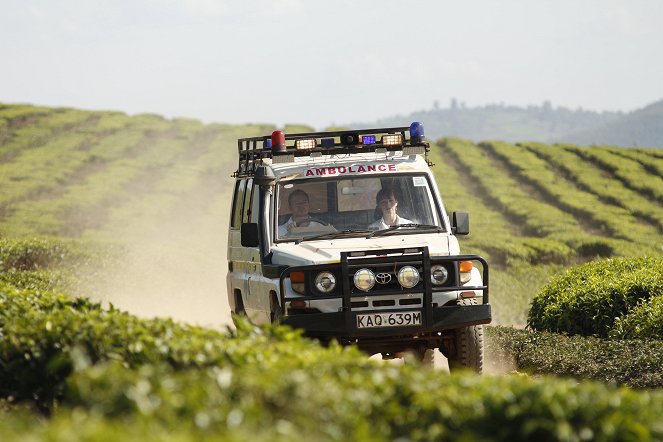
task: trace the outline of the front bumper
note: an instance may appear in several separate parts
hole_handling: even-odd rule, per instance
[[[491,323],[491,307],[488,301],[488,264],[482,257],[475,255],[450,256],[430,258],[426,246],[422,248],[386,250],[368,256],[354,257],[342,252],[340,267],[324,266],[325,270],[335,271],[340,275],[341,293],[327,296],[315,295],[290,297],[286,295],[286,280],[291,272],[320,272],[323,266],[290,267],[281,274],[281,305],[283,309],[282,323],[303,330],[305,335],[326,342],[334,339],[343,344],[356,344],[361,348],[377,352],[395,352],[418,346],[429,348],[438,347],[443,339],[448,339],[453,336],[452,329]],[[359,295],[351,284],[352,276],[357,268],[379,268],[386,263],[390,266],[411,265],[421,269],[423,282],[411,290],[395,289],[372,293],[362,293],[361,296],[373,296],[409,293],[423,293],[422,303],[415,308],[402,306],[378,310],[353,307],[353,297]],[[483,269],[482,284],[470,286],[459,284],[457,269],[452,279],[455,283],[442,287],[432,287],[430,280],[431,260],[435,263],[452,263],[467,260],[478,261]],[[291,315],[286,306],[293,300],[313,300],[322,298],[342,300],[339,312],[305,312]],[[377,313],[382,314],[411,314],[421,318],[415,325],[397,326],[378,326],[366,327],[358,317]],[[433,293],[482,292],[480,296],[472,297],[482,304],[463,303],[439,305],[433,302]]]
[[[481,305],[447,306],[432,308],[431,321],[422,325],[399,327],[370,328],[357,328],[357,315],[367,312],[354,312],[348,315],[344,312],[324,313],[313,313],[297,315],[291,315],[283,317],[281,323],[304,330],[305,335],[312,337],[326,339],[334,338],[340,341],[364,338],[374,338],[390,336],[421,336],[473,325],[487,324],[491,322],[491,304],[479,304]],[[403,313],[409,310],[399,310],[394,312]]]

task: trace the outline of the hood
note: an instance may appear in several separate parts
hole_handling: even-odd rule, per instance
[[[396,235],[368,239],[364,237],[346,238],[327,240],[304,241],[298,244],[292,242],[275,244],[272,249],[272,264],[296,266],[335,263],[340,262],[340,256],[341,252],[420,247],[428,246],[430,256],[449,256],[449,233],[430,233],[423,234]]]

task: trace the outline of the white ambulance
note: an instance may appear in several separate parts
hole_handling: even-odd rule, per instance
[[[304,330],[306,335],[327,342],[334,340],[345,345],[353,344],[370,354],[381,353],[384,358],[398,357],[408,350],[429,363],[436,347],[449,359],[451,366],[466,367],[481,372],[483,364],[483,325],[491,322],[491,308],[488,302],[488,264],[481,256],[460,254],[457,236],[469,234],[468,213],[455,212],[449,217],[445,209],[427,159],[429,146],[424,137],[423,125],[415,121],[410,127],[290,134],[278,131],[266,136],[238,140],[239,159],[230,221],[227,278],[229,303],[232,313],[246,315],[254,323],[280,322]]]

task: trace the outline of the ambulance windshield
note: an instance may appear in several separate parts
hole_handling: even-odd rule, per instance
[[[438,231],[445,226],[440,222],[439,211],[435,205],[426,175],[397,175],[391,174],[387,176],[356,177],[340,179],[307,179],[283,182],[277,185],[276,240],[304,240],[315,237],[325,237],[328,232],[330,237],[338,237],[333,232],[341,232],[346,236],[360,236],[403,224],[403,229],[393,227],[394,234],[409,233],[419,227],[431,228],[437,226]]]

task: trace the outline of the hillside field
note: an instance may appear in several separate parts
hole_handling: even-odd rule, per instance
[[[254,329],[240,322],[233,332],[225,294],[227,228],[238,138],[268,134],[276,128],[268,124],[243,125],[203,124],[195,120],[0,103],[0,408],[0,439],[28,434],[35,440],[109,440],[111,433],[122,439],[177,440],[246,440],[248,435],[262,440],[647,440],[662,436],[660,391],[637,391],[597,382],[516,376],[448,375],[406,363],[402,366],[376,363],[354,349],[322,348],[282,328]],[[600,344],[577,337],[568,340],[551,335],[522,334],[532,299],[550,278],[576,265],[608,257],[663,257],[663,155],[660,150],[488,141],[479,143],[444,137],[431,143],[430,159],[447,211],[469,211],[472,234],[460,240],[463,252],[485,255],[491,265],[491,302],[496,326],[489,334],[500,347],[520,351],[533,341],[543,349],[597,349]],[[608,374],[599,363],[584,364],[579,354],[566,367],[544,371],[567,377],[584,365],[583,377],[646,389],[661,384],[661,375],[639,382],[635,359],[613,363]],[[653,373],[660,371],[660,341],[650,341],[645,359]],[[617,342],[603,359],[635,346]],[[309,130],[301,126],[287,126],[286,131]],[[93,301],[73,300],[80,295]],[[315,423],[305,417],[314,412]]]
[[[0,104],[0,237],[46,236],[116,244],[126,253],[121,274],[111,269],[81,291],[139,313],[175,316],[187,320],[210,325],[223,323],[225,244],[237,138],[268,133],[275,128],[268,125],[231,126],[184,119],[167,120],[155,115],[128,116],[117,112],[100,112]],[[523,325],[529,300],[548,277],[566,267],[601,256],[663,256],[663,154],[656,150],[492,142],[475,143],[457,139],[440,139],[430,149],[434,170],[447,210],[469,210],[471,217],[471,235],[461,243],[465,252],[486,255],[494,267],[492,299],[497,324]]]

